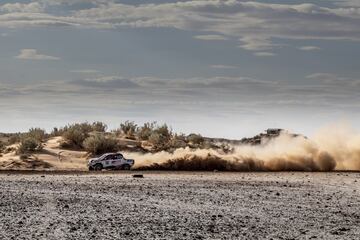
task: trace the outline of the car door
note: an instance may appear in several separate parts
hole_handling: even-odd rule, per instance
[[[114,155],[114,159],[113,163],[114,161],[114,166],[117,167],[121,167],[123,163],[123,158],[122,154],[116,154]]]
[[[114,158],[113,154],[106,156],[103,161],[103,164],[105,168],[108,168],[112,166],[113,164],[113,158]]]

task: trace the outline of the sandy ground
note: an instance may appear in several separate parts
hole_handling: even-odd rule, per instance
[[[15,150],[0,156],[0,169],[3,170],[14,169],[18,170],[25,169],[48,170],[69,170],[67,171],[75,170],[80,171],[87,170],[87,159],[88,157],[86,151],[77,151],[62,149],[60,147],[60,143],[63,137],[55,137],[51,138],[43,144],[43,149],[39,152],[30,155],[29,159],[21,160],[19,155],[17,154]],[[9,147],[16,149],[19,144],[15,144]]]
[[[193,173],[145,172],[142,179],[131,178],[134,172],[117,173],[48,174],[38,173],[34,174],[0,173],[0,239],[316,239],[360,239],[360,173],[285,173]]]

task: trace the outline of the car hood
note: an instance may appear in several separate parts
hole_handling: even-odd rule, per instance
[[[98,158],[92,158],[87,161],[90,163],[91,163],[91,162],[99,160]]]

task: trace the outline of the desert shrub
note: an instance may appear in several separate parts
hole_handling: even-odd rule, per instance
[[[170,140],[170,139],[173,135],[171,128],[166,124],[164,124],[159,126],[154,130],[154,131],[162,136],[164,139],[169,140]]]
[[[176,132],[173,136],[174,139],[179,140],[186,142],[187,142],[187,138],[186,138],[185,134],[181,133],[182,134],[176,134]]]
[[[21,139],[21,134],[17,133],[12,135],[8,138],[8,144],[11,145],[17,143],[19,143]]]
[[[16,148],[12,147],[6,147],[5,149],[4,147],[3,153],[6,154],[12,152],[16,150]]]
[[[166,124],[162,124],[164,125],[159,126],[154,129],[152,133],[149,137],[148,141],[152,144],[154,145],[154,149],[157,150],[165,150],[170,147],[170,140],[171,140],[173,135],[171,130]]]
[[[41,142],[45,139],[46,135],[46,134],[45,130],[38,128],[31,128],[26,134],[27,137],[32,138],[40,142]]]
[[[25,160],[29,159],[30,155],[29,157],[29,154],[20,154],[20,160]]]
[[[168,144],[170,149],[175,150],[179,148],[184,148],[188,146],[186,139],[186,136],[183,134],[174,134],[172,138],[170,140]]]
[[[214,155],[209,155],[205,157],[196,156],[196,155],[189,154],[182,157],[177,158],[166,161],[159,164],[155,163],[148,166],[140,167],[139,170],[170,170],[193,171],[211,171],[215,170],[224,171],[236,169],[234,164],[221,158]]]
[[[174,150],[178,149],[179,148],[186,148],[188,146],[186,142],[182,140],[178,139],[171,139],[169,143],[169,147],[173,149]]]
[[[126,138],[133,139],[135,138],[135,134],[137,129],[137,124],[136,124],[132,121],[125,121],[125,122],[120,124],[120,128],[117,130],[115,131],[117,132],[125,135]]]
[[[189,135],[188,134],[187,141],[190,143],[194,144],[198,144],[198,145],[203,143],[204,142],[204,138],[199,134],[195,134],[193,133]]]
[[[1,152],[5,149],[6,145],[3,141],[0,141],[0,152]]]
[[[97,122],[93,122],[92,125],[92,130],[98,132],[106,132],[107,128],[107,125],[106,124],[99,121],[95,121]]]
[[[137,139],[140,140],[144,141],[145,140],[149,140],[149,138],[153,131],[156,125],[156,122],[151,122],[153,123],[143,123],[145,124],[141,127],[137,128],[136,135]]]
[[[59,128],[56,127],[52,129],[51,136],[64,136],[68,131],[72,131],[75,129],[83,133],[98,132],[106,132],[107,128],[107,126],[106,124],[99,121],[91,123],[86,122],[69,124],[63,127]]]
[[[70,128],[63,133],[63,137],[67,140],[67,143],[69,147],[80,147],[81,149],[84,140],[89,136],[87,132],[84,132],[80,129],[75,128],[77,127],[74,127]]]
[[[116,139],[112,138],[108,138],[101,134],[96,134],[94,135],[89,137],[85,139],[83,145],[86,151],[94,155],[100,154],[108,152],[113,152],[117,151],[118,147],[118,144]]]
[[[54,127],[50,134],[52,137],[56,137],[61,135],[63,133],[56,127]]]
[[[19,146],[17,150],[18,154],[22,154],[29,153],[41,150],[42,149],[42,145],[41,142],[34,138],[28,137],[22,139]]]
[[[149,137],[149,139],[148,139],[150,143],[152,143],[154,145],[159,145],[163,143],[164,143],[164,141],[160,134],[156,133],[157,132],[153,132]]]
[[[84,140],[89,137],[89,133],[93,131],[93,125],[86,122],[82,123],[77,123],[65,126],[65,127],[58,131],[62,132],[61,136],[62,135],[66,141],[62,146],[64,147],[66,145],[67,148],[82,148]]]

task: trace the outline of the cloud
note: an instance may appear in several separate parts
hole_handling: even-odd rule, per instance
[[[73,73],[86,74],[90,74],[99,73],[100,71],[93,69],[77,69],[79,70],[75,70],[69,71]]]
[[[36,49],[22,49],[21,51],[20,49],[20,54],[14,58],[25,60],[59,60],[60,58],[52,56],[40,54],[39,55]]]
[[[99,89],[106,89],[115,91],[124,89],[127,91],[131,89],[143,92],[141,94],[153,93],[159,91],[169,97],[171,96],[171,92],[178,91],[185,91],[194,90],[205,91],[205,89],[209,89],[218,91],[219,89],[227,91],[238,91],[239,89],[244,90],[248,88],[259,88],[263,87],[266,88],[274,86],[278,84],[277,82],[260,80],[247,77],[228,77],[224,76],[212,77],[176,78],[140,77],[130,78],[119,76],[101,76],[101,77],[73,80],[63,85],[76,85],[86,89],[87,92],[89,87],[94,90]]]
[[[174,79],[167,79],[151,77],[134,78],[133,81],[138,83],[141,86],[151,88],[182,89],[209,89],[207,88],[221,89],[225,90],[226,89],[231,90],[253,86],[269,86],[276,85],[277,82],[270,81],[266,81],[245,77],[234,77],[220,76],[207,78],[202,77],[181,79],[182,78]]]
[[[303,47],[299,47],[298,49],[304,51],[314,51],[321,50],[321,48],[316,46],[301,46]]]
[[[1,5],[0,6],[0,11],[3,12],[7,12],[11,13],[15,12],[30,13],[43,12],[45,9],[43,5],[37,2],[33,2],[29,3],[9,3]]]
[[[182,1],[170,3],[126,4],[103,1],[87,1],[93,5],[79,9],[71,9],[71,7],[61,8],[62,5],[72,6],[71,1],[65,0],[58,1],[52,0],[44,0],[32,3],[44,3],[39,6],[52,4],[54,8],[45,8],[44,13],[39,13],[42,7],[24,13],[23,8],[12,5],[8,9],[7,13],[0,15],[0,27],[10,27],[8,28],[45,26],[56,27],[61,26],[91,28],[117,29],[126,28],[155,28],[162,27],[180,29],[200,33],[194,38],[204,40],[221,40],[229,38],[238,38],[240,47],[247,50],[266,52],[278,46],[275,39],[292,39],[297,40],[308,39],[360,41],[360,9],[355,7],[346,7],[356,4],[356,1],[337,1],[338,4],[325,7],[318,4],[278,4],[249,1],[224,0],[194,1]],[[199,35],[210,31],[211,35]],[[79,0],[75,2],[85,3],[85,0]],[[58,7],[59,12],[53,10]]]
[[[227,65],[211,65],[211,68],[220,69],[234,69],[239,68],[237,66]]]
[[[185,109],[199,113],[209,113],[209,109],[222,112],[225,110],[231,112],[238,113],[246,109],[261,111],[269,108],[273,114],[278,115],[282,108],[297,110],[295,111],[314,109],[318,115],[320,109],[328,108],[331,110],[360,102],[359,85],[346,84],[340,88],[335,84],[328,84],[322,81],[311,81],[300,83],[295,83],[280,81],[259,80],[254,78],[237,76],[237,77],[222,76],[214,77],[168,78],[162,78],[151,76],[141,77],[104,76],[95,78],[87,78],[69,81],[46,81],[42,83],[17,85],[0,86],[0,104],[10,105],[19,112],[23,109],[28,109],[27,105],[39,107],[39,106],[50,105],[49,110],[57,106],[61,109],[71,109],[76,106],[75,114],[94,114],[94,109],[100,112],[107,108],[117,109],[121,108],[126,112],[140,112],[148,118],[148,111],[162,111],[168,116],[170,111],[174,111],[178,114],[183,113]]]
[[[309,75],[305,78],[315,80],[324,83],[329,84],[333,84],[337,85],[341,84],[343,86],[341,87],[352,86],[358,86],[359,80],[346,77],[338,76],[337,74],[329,73],[316,73]]]
[[[243,37],[239,40],[244,43],[238,47],[252,51],[259,51],[272,49],[276,45],[271,42],[270,39],[263,37],[245,36],[247,37]]]
[[[227,38],[222,35],[198,35],[194,36],[195,39],[204,40],[218,40],[216,41],[223,40],[227,40]]]
[[[68,6],[84,3],[95,5],[107,4],[112,3],[116,0],[40,0],[41,3],[47,5],[53,6],[62,5],[70,5]]]
[[[277,55],[271,52],[255,52],[254,54],[255,56],[264,57],[270,57],[275,56]]]
[[[335,81],[339,78],[338,77],[336,74],[328,73],[316,73],[306,76],[306,78],[315,80],[320,81]]]
[[[3,12],[13,13],[13,12],[32,13],[42,12],[46,9],[40,3],[36,2],[33,2],[29,3],[7,3],[0,6],[0,11]]]
[[[339,6],[348,7],[360,7],[360,2],[357,0],[335,0],[335,4]]]
[[[117,76],[106,76],[104,77],[94,78],[77,80],[70,82],[73,84],[86,87],[96,88],[109,89],[114,89],[112,90],[127,88],[125,89],[131,88],[135,88],[139,87],[139,85],[130,79],[125,78]]]

